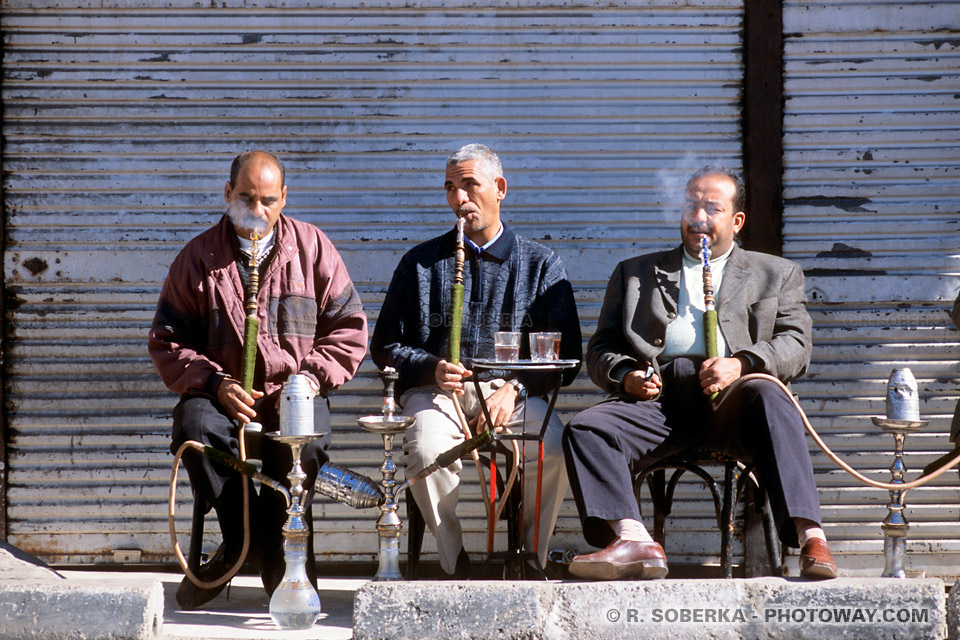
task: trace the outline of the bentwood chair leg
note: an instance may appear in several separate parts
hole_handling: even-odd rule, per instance
[[[724,480],[723,512],[722,516],[724,525],[721,532],[721,567],[724,578],[732,578],[731,541],[733,536],[734,522],[736,485],[739,474],[739,468],[735,462],[729,462],[725,463]]]

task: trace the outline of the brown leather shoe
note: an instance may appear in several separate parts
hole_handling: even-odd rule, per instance
[[[800,575],[805,578],[816,579],[832,579],[837,577],[838,568],[825,541],[818,538],[812,538],[802,547],[800,558]]]
[[[576,556],[569,566],[570,573],[575,576],[595,580],[642,579],[658,579],[666,576],[668,572],[666,557],[661,545],[652,541],[646,542],[628,541],[619,538],[604,549],[590,554]]]

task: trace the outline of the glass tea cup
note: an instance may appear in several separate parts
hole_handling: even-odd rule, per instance
[[[494,333],[494,339],[495,359],[500,362],[516,362],[519,358],[519,352],[521,337],[522,333],[518,332],[499,331]]]
[[[538,332],[530,334],[530,347],[532,360],[541,362],[558,360],[559,356],[561,339],[561,333],[557,332]]]

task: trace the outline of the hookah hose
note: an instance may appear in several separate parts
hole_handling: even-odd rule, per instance
[[[705,349],[707,359],[718,357],[717,334],[717,316],[710,263],[710,250],[707,243],[707,239],[704,235],[701,239],[701,247],[700,256],[702,264],[702,274],[705,312],[703,317]],[[711,402],[716,402],[719,391],[710,395]]]
[[[776,384],[794,404],[801,417],[805,428],[813,440],[828,457],[833,462],[843,470],[861,482],[875,488],[891,491],[900,491],[904,496],[906,492],[929,482],[960,463],[960,454],[955,456],[935,471],[920,477],[913,481],[905,483],[889,483],[872,480],[854,469],[829,448],[812,426],[798,401],[782,382],[777,378],[768,374],[752,373],[740,378],[723,390],[723,395],[714,408],[719,408],[732,390],[749,380],[754,379],[768,380]]]
[[[178,450],[174,458],[169,491],[168,517],[171,539],[175,554],[185,574],[197,587],[209,589],[219,586],[231,580],[243,565],[249,552],[251,535],[250,528],[250,507],[249,482],[242,481],[243,541],[240,554],[235,564],[221,577],[210,582],[200,580],[189,567],[177,540],[174,517],[176,484],[180,459],[185,451],[189,448],[199,449],[206,452],[211,459],[218,459],[207,451],[212,448],[195,441],[186,441]],[[257,301],[259,293],[258,235],[255,230],[248,265],[248,277],[245,292],[245,316],[242,359],[241,385],[245,392],[252,393],[257,351],[257,335],[259,327],[257,316]],[[239,462],[246,465],[245,426],[238,422],[237,428],[238,434]],[[265,484],[279,491],[276,482],[271,480]],[[289,505],[289,493],[280,485],[287,499]],[[264,476],[258,478],[263,482]]]
[[[786,387],[778,378],[765,374],[756,373],[744,376],[735,381],[724,390],[724,394],[717,403],[718,391],[709,397],[715,409],[719,407],[727,396],[726,392],[751,379],[764,379],[776,383],[793,403],[801,416],[805,428],[814,441],[832,462],[861,482],[875,488],[904,492],[925,484],[960,463],[960,455],[955,456],[935,471],[908,483],[886,483],[873,480],[861,474],[840,458],[829,448],[812,426],[799,403]],[[709,262],[710,252],[706,238],[702,236],[700,254],[703,270],[703,284],[705,308],[704,317],[704,335],[707,358],[718,357],[717,340],[717,319],[711,270]]]

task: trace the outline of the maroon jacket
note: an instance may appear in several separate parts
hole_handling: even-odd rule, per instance
[[[359,297],[338,252],[322,231],[312,225],[281,215],[276,225],[274,252],[266,266],[262,266],[258,304],[258,359],[254,387],[270,395],[278,391],[289,375],[300,372],[313,378],[324,392],[338,387],[354,376],[365,353],[367,341],[367,322]],[[243,327],[245,318],[243,285],[235,262],[240,251],[232,225],[226,215],[220,222],[190,241],[174,260],[162,289],[147,346],[154,364],[165,385],[176,393],[205,393],[213,396],[222,376],[241,377]]]

